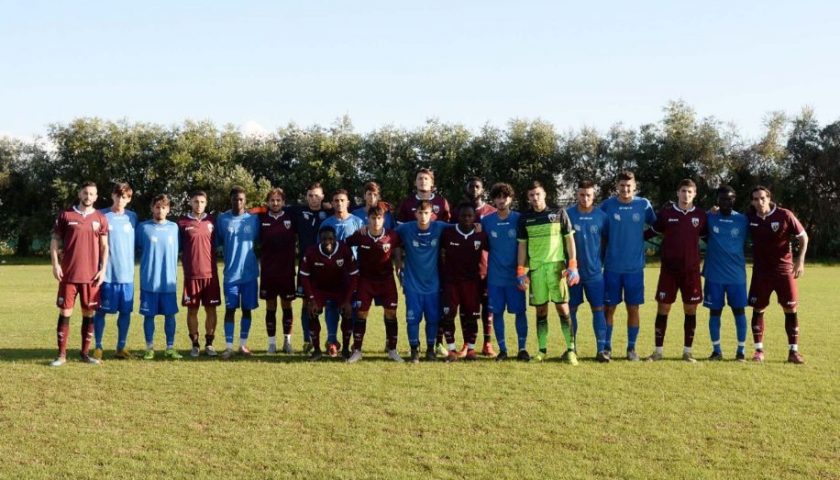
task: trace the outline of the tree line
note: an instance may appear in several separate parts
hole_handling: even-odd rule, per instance
[[[77,188],[83,180],[93,180],[101,187],[97,208],[110,205],[110,187],[116,180],[130,183],[136,192],[131,206],[142,219],[149,216],[151,197],[165,191],[174,198],[173,214],[181,213],[190,190],[205,189],[212,209],[227,210],[227,193],[233,184],[245,187],[252,205],[257,205],[271,186],[283,187],[289,201],[302,200],[309,183],[320,180],[326,193],[341,187],[361,197],[364,182],[375,180],[382,186],[383,198],[396,203],[412,190],[415,170],[425,166],[435,171],[439,192],[456,204],[467,178],[477,175],[488,185],[502,180],[514,185],[520,206],[525,206],[525,186],[535,178],[545,184],[550,201],[563,205],[572,201],[575,184],[585,178],[598,184],[600,200],[612,194],[617,173],[626,169],[635,171],[640,194],[649,198],[657,208],[675,197],[676,186],[681,178],[693,178],[698,186],[698,203],[709,208],[716,187],[726,182],[737,190],[740,211],[748,209],[750,189],[759,183],[771,187],[776,201],[796,213],[811,236],[810,253],[818,258],[840,258],[840,215],[836,212],[840,193],[840,121],[820,126],[812,109],[806,107],[793,119],[779,112],[768,114],[763,133],[758,140],[746,140],[735,127],[711,117],[701,119],[685,101],[671,101],[663,109],[663,119],[633,129],[618,123],[605,132],[590,128],[562,131],[544,120],[513,119],[503,128],[487,125],[475,132],[459,124],[430,120],[415,130],[385,126],[364,134],[355,131],[349,117],[341,118],[329,127],[288,125],[263,136],[245,135],[230,124],[220,128],[207,121],[188,121],[174,126],[85,118],[50,125],[46,138],[27,141],[0,137],[0,242],[20,256],[43,252],[57,211],[76,202]]]

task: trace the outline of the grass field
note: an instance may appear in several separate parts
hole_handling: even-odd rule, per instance
[[[257,352],[250,360],[108,361],[98,368],[77,362],[80,318],[77,310],[71,322],[70,361],[63,369],[46,367],[55,354],[55,283],[46,264],[0,264],[0,459],[0,478],[204,478],[209,477],[304,478],[840,478],[840,369],[835,357],[840,350],[837,321],[839,267],[810,266],[801,282],[801,347],[808,363],[802,367],[787,364],[782,312],[775,304],[767,315],[766,364],[726,362],[687,364],[679,360],[682,340],[682,314],[672,314],[665,353],[673,361],[632,363],[618,360],[604,366],[590,360],[595,351],[588,313],[582,315],[578,349],[585,360],[576,368],[555,361],[562,351],[559,324],[551,313],[550,361],[539,363],[498,362],[394,364],[384,358],[381,310],[373,312],[369,321],[365,360],[353,366],[330,360],[311,365],[300,355],[266,356],[262,309],[256,311],[250,344]],[[652,351],[654,304],[643,305],[640,354]],[[699,312],[695,354],[700,359],[710,352],[705,308]],[[726,311],[723,332],[725,354],[730,360],[734,353],[734,321]],[[138,353],[143,347],[141,318],[135,313],[128,345]],[[109,316],[105,343],[107,360],[115,342],[115,319]],[[188,350],[184,311],[178,316],[178,348]],[[624,315],[619,316],[613,344],[620,350],[626,339]],[[655,284],[656,268],[647,268],[648,299]],[[400,350],[406,351],[405,325],[400,323]],[[508,319],[508,342],[514,344],[512,318]],[[161,319],[155,341],[164,344]],[[536,340],[531,319],[531,352]]]

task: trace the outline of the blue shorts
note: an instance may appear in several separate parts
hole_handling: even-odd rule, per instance
[[[490,312],[503,314],[507,305],[508,313],[526,313],[525,292],[521,290],[515,285],[502,286],[487,284],[488,302],[488,307]]]
[[[441,311],[440,298],[440,293],[438,292],[427,294],[423,294],[409,291],[405,291],[406,313],[406,318],[408,324],[419,323],[424,317],[427,323],[438,323],[440,318]]]
[[[227,309],[234,309],[241,308],[244,310],[252,310],[258,308],[258,294],[257,279],[235,284],[224,284],[224,289],[225,305]]]
[[[144,316],[169,315],[173,315],[178,313],[177,292],[150,292],[141,290],[140,295],[140,300],[141,304],[138,312]]]
[[[102,284],[100,291],[100,300],[99,311],[107,314],[122,313],[128,313],[132,312],[134,303],[134,283],[110,283],[106,282]]]
[[[604,307],[605,285],[603,276],[591,280],[579,283],[576,285],[569,287],[570,295],[570,308],[575,309],[581,305],[584,301],[584,294],[591,307]]]
[[[628,305],[642,305],[644,302],[644,270],[631,273],[616,273],[608,271],[604,271],[604,280],[605,288],[604,303],[609,306],[614,306],[619,304],[623,301]]]
[[[745,283],[739,284],[723,284],[707,281],[704,286],[704,296],[703,305],[712,310],[722,309],[726,303],[724,299],[728,300],[728,303],[731,308],[745,308],[747,305],[747,292]]]

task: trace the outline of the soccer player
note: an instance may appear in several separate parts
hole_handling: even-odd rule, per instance
[[[366,329],[366,323],[372,302],[383,306],[387,354],[390,359],[399,362],[404,362],[397,351],[398,327],[396,312],[398,304],[398,296],[393,274],[392,260],[400,255],[401,241],[399,235],[393,230],[384,228],[388,211],[385,204],[368,208],[366,214],[368,223],[366,229],[357,231],[347,239],[347,245],[357,249],[359,276],[357,291],[359,306],[353,328],[354,344],[348,362],[352,363],[362,359],[362,345]]]
[[[733,210],[736,196],[734,189],[726,184],[717,189],[717,204],[719,211],[707,213],[708,233],[706,254],[703,266],[704,284],[704,304],[710,311],[709,329],[713,348],[710,360],[723,360],[723,355],[720,342],[721,316],[724,305],[728,303],[735,317],[737,341],[736,360],[745,362],[745,347],[747,332],[747,321],[745,311],[747,303],[746,276],[744,248],[746,241],[748,222],[746,216]]]
[[[346,319],[351,315],[351,304],[353,292],[356,290],[359,272],[349,247],[337,241],[335,229],[330,226],[322,226],[319,236],[319,244],[308,249],[300,267],[300,274],[307,298],[310,317],[310,336],[313,346],[312,360],[316,361],[323,357],[319,339],[321,328],[318,317],[328,304],[337,306]],[[337,357],[337,350],[332,342],[328,353],[332,357]]]
[[[599,362],[609,362],[610,358],[605,349],[606,339],[606,319],[604,311],[604,281],[602,269],[602,241],[608,226],[606,213],[594,207],[595,187],[593,182],[585,180],[578,183],[576,195],[577,203],[566,210],[575,231],[574,237],[581,283],[569,287],[570,300],[569,304],[572,323],[573,336],[575,340],[578,328],[577,315],[578,307],[584,302],[584,294],[591,307],[593,328],[597,347],[595,359]]]
[[[514,189],[507,183],[497,183],[490,189],[490,196],[497,211],[481,219],[482,230],[488,235],[489,249],[487,279],[488,301],[499,350],[496,360],[501,361],[508,358],[508,351],[506,346],[504,316],[505,309],[514,314],[518,349],[517,359],[526,362],[530,360],[530,356],[526,349],[528,329],[524,291],[518,288],[516,276],[518,251],[517,230],[520,213],[510,209],[514,195]]]
[[[754,264],[749,292],[749,304],[753,307],[752,328],[755,350],[753,361],[764,361],[763,337],[764,331],[764,313],[768,305],[771,293],[775,290],[779,304],[783,307],[789,349],[788,362],[796,364],[805,364],[804,358],[798,349],[799,328],[797,315],[798,295],[796,280],[804,274],[806,253],[808,244],[808,236],[800,222],[791,211],[780,207],[773,203],[771,191],[766,186],[756,186],[751,193],[751,203],[753,208],[748,215],[750,235],[753,243]],[[799,239],[799,252],[794,262],[790,243],[792,238]]]
[[[433,209],[431,201],[421,199],[415,212],[416,221],[400,224],[396,230],[402,241],[405,262],[398,261],[400,275],[403,286],[406,304],[407,333],[411,352],[410,360],[413,364],[419,362],[419,324],[425,317],[426,325],[425,331],[427,347],[426,360],[436,360],[435,343],[441,311],[440,306],[440,284],[438,262],[442,232],[450,225],[441,221],[432,221]]]
[[[605,351],[611,359],[612,353],[611,340],[616,306],[624,301],[626,305],[628,319],[627,324],[628,339],[627,344],[627,359],[631,361],[640,361],[635,346],[639,331],[639,308],[644,302],[644,280],[645,248],[644,231],[646,225],[652,225],[656,220],[656,215],[649,201],[635,195],[636,183],[633,172],[623,171],[618,175],[617,194],[603,202],[599,207],[608,215],[608,236],[605,250],[604,267],[606,317],[607,321]]]
[[[441,323],[448,348],[447,362],[451,362],[459,359],[454,338],[455,319],[456,311],[460,314],[462,332],[467,346],[466,360],[476,360],[475,343],[477,337],[481,303],[481,278],[479,265],[483,255],[489,248],[486,233],[477,232],[475,225],[476,212],[472,203],[465,202],[458,205],[458,224],[443,231],[440,243],[440,249],[444,298],[443,319]]]
[[[419,207],[419,203],[423,200],[427,200],[431,206],[432,217],[429,221],[439,221],[448,222],[451,217],[449,204],[445,198],[439,195],[434,192],[435,184],[435,177],[433,172],[427,168],[421,168],[416,172],[415,179],[415,193],[408,196],[400,204],[397,215],[398,223],[413,222],[416,218],[415,214]]]
[[[568,286],[577,284],[580,280],[578,272],[574,239],[574,230],[564,209],[552,210],[547,207],[545,189],[539,181],[532,181],[527,192],[530,208],[520,216],[517,229],[518,248],[517,277],[520,286],[523,290],[530,285],[530,302],[536,309],[539,352],[536,357],[538,361],[542,361],[547,353],[548,321],[548,301],[554,302],[559,317],[566,346],[566,350],[562,358],[573,366],[578,363],[571,331]]]
[[[251,355],[247,342],[252,321],[251,313],[258,305],[257,279],[259,272],[254,247],[258,239],[260,226],[258,216],[250,213],[245,209],[246,195],[244,188],[235,185],[230,192],[231,209],[220,215],[217,222],[216,239],[224,254],[224,284],[225,307],[224,328],[226,348],[221,357],[226,360],[232,357],[235,326],[235,313],[238,308],[242,309],[239,353],[244,356]]]
[[[217,353],[213,345],[217,323],[217,306],[221,304],[221,295],[215,251],[214,217],[206,212],[207,202],[207,194],[201,190],[191,193],[189,203],[191,211],[179,219],[180,244],[182,251],[182,264],[184,276],[182,299],[182,306],[187,307],[187,320],[189,336],[192,346],[190,354],[194,358],[199,356],[200,352],[198,325],[198,314],[200,306],[204,305],[205,315],[205,354],[210,357],[216,357]]]
[[[291,343],[291,334],[293,323],[292,302],[296,295],[295,282],[295,248],[297,236],[293,215],[285,209],[285,192],[280,188],[272,188],[265,197],[268,211],[259,215],[260,227],[260,298],[266,300],[265,320],[268,339],[268,353],[276,353],[277,307],[277,298],[280,297],[282,312],[282,327],[284,339],[282,351],[288,354],[294,353]]]
[[[88,355],[93,334],[93,317],[100,298],[100,287],[104,281],[108,259],[108,225],[107,218],[92,206],[97,198],[97,188],[94,182],[84,182],[78,192],[79,204],[60,213],[54,225],[50,246],[50,252],[53,274],[59,283],[56,304],[60,311],[57,323],[58,356],[50,365],[56,367],[64,365],[66,361],[66,348],[69,331],[69,320],[72,315],[76,296],[78,293],[82,311],[81,338],[82,336],[81,357],[82,362],[99,365],[101,361]],[[59,254],[59,248],[63,248],[63,256]]]
[[[367,225],[367,217],[369,209],[376,207],[384,206],[385,211],[384,228],[390,230],[396,228],[396,222],[391,212],[391,207],[388,203],[381,200],[381,186],[376,182],[371,181],[364,184],[364,197],[365,205],[353,210],[352,214],[360,218]]]
[[[682,360],[692,363],[696,362],[692,353],[692,347],[696,326],[696,308],[703,298],[700,275],[700,239],[706,237],[707,223],[706,211],[693,205],[696,194],[696,184],[690,179],[683,179],[678,186],[677,194],[678,202],[670,204],[661,209],[652,228],[645,233],[646,239],[661,234],[663,238],[660,249],[661,261],[660,273],[656,292],[657,306],[657,313],[655,321],[655,350],[648,360],[657,361],[662,359],[668,314],[679,290],[681,294],[684,312],[684,346]]]
[[[170,198],[165,194],[159,194],[152,199],[152,219],[142,222],[137,229],[136,245],[141,254],[140,263],[140,275],[141,285],[139,313],[144,316],[144,330],[146,345],[144,360],[153,360],[155,356],[154,348],[155,316],[163,314],[166,340],[165,358],[179,359],[183,358],[174,348],[176,328],[176,314],[178,313],[176,276],[179,245],[179,232],[177,224],[166,219],[170,209]]]
[[[135,228],[137,224],[137,216],[133,211],[125,209],[132,197],[133,191],[128,183],[116,183],[112,191],[112,207],[101,210],[108,221],[109,252],[105,278],[100,291],[100,304],[94,317],[94,329],[95,343],[94,358],[101,360],[103,355],[102,340],[105,327],[106,314],[117,314],[118,339],[116,349],[115,358],[128,359],[132,357],[126,347],[127,338],[134,301],[134,280]]]

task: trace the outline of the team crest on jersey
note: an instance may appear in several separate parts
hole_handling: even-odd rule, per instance
[[[551,213],[552,214],[548,214],[548,216],[549,222],[554,223],[557,221],[557,214]]]
[[[694,218],[691,219],[692,224],[695,228],[699,226],[699,218],[694,217]]]
[[[713,232],[717,234],[718,233],[720,233],[719,228],[716,226],[713,227]]]
[[[641,215],[638,213],[633,213],[632,218],[633,221],[635,222],[639,222],[641,219]]]
[[[516,230],[512,229],[509,229],[508,232],[508,237],[510,238],[514,238],[516,235]]]
[[[778,231],[780,226],[779,222],[771,222],[771,228],[773,232],[777,232]]]
[[[448,307],[443,307],[443,313],[444,315],[448,315],[450,310],[450,308]]]
[[[158,242],[158,238],[156,236],[152,236],[151,239],[151,240],[153,243],[157,243]]]
[[[740,231],[738,228],[733,228],[731,231],[731,235],[734,237],[736,237],[739,235]]]
[[[433,212],[436,214],[438,214],[440,209],[440,207],[436,205],[435,204],[432,208]]]
[[[580,225],[578,224],[574,224],[573,227],[575,231],[580,232],[582,229]]]
[[[661,290],[658,294],[660,300],[664,300],[666,295],[666,292],[662,291]]]
[[[415,247],[419,247],[420,245],[418,241],[413,239],[412,244]]]
[[[339,267],[343,267],[344,263],[344,259],[337,259],[336,261],[336,265]]]
[[[247,234],[249,234],[251,233],[251,229],[250,225],[245,225],[243,229],[243,232]]]
[[[614,213],[613,218],[617,221],[621,221],[621,217],[620,214],[616,213]]]
[[[291,225],[291,221],[289,220],[284,220],[283,224],[286,229],[290,229]]]
[[[319,219],[324,220],[326,217],[326,212],[322,211],[318,213]]]
[[[596,225],[591,225],[590,228],[590,232],[597,235],[599,232],[598,226]]]
[[[475,250],[479,250],[481,246],[481,241],[474,241],[474,246]]]
[[[387,253],[388,252],[389,252],[391,246],[390,243],[383,243],[382,246],[382,250]]]
[[[491,231],[491,237],[494,238],[498,238],[498,235],[496,231]]]
[[[133,230],[131,224],[129,223],[127,223],[123,225],[123,231],[127,233],[129,233]]]
[[[431,245],[432,247],[436,246],[438,242],[437,239],[432,239],[431,241]]]
[[[213,224],[208,222],[207,225],[208,231],[213,232],[214,228]]]
[[[93,220],[92,225],[94,231],[98,231],[99,230],[101,226],[100,222],[96,221],[94,221]]]

